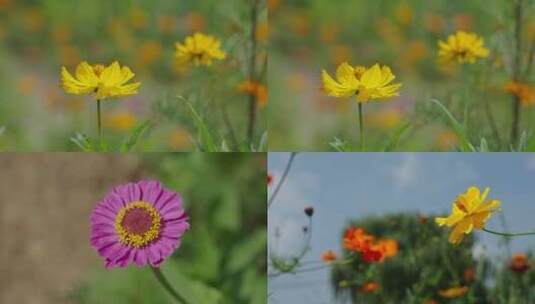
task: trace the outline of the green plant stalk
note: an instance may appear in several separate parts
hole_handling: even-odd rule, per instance
[[[272,204],[273,202],[285,180],[291,168],[294,159],[297,153],[298,152],[292,152],[291,154],[288,162],[282,176],[280,180],[268,201],[268,209]]]
[[[358,117],[359,125],[360,143],[360,147],[362,152],[366,151],[365,150],[365,139],[364,130],[363,111],[363,107],[361,102],[358,102]]]
[[[98,134],[99,148],[102,147],[102,131],[101,112],[101,100],[99,99],[97,99],[97,122]]]
[[[168,293],[179,303],[183,304],[187,304],[188,302],[174,289],[158,267],[150,267],[157,280]]]
[[[259,0],[254,0],[252,5],[251,12],[251,27],[250,40],[251,46],[250,50],[249,73],[249,81],[256,82],[256,65],[257,57],[256,59],[257,43],[256,36],[257,28],[257,24],[259,5]],[[257,98],[254,94],[250,94],[249,99],[249,118],[247,131],[247,135],[248,143],[252,144],[254,137],[254,132],[256,123],[257,109]]]
[[[529,232],[510,233],[500,232],[495,231],[484,228],[482,230],[489,233],[506,237],[522,236],[531,235],[535,235],[535,231]]]
[[[514,49],[515,53],[513,61],[513,70],[512,68],[513,76],[513,81],[517,82],[521,81],[522,75],[521,69],[522,53],[522,30],[523,8],[523,0],[516,0],[514,4],[514,40],[515,44]],[[515,94],[513,97],[512,121],[511,134],[511,143],[513,146],[517,144],[519,133],[521,114],[520,108],[521,104],[520,98]]]

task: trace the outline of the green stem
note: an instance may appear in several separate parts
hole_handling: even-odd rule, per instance
[[[483,228],[482,230],[489,233],[493,234],[507,237],[522,236],[531,235],[535,235],[535,231],[529,232],[510,233],[499,232]]]
[[[361,102],[359,102],[358,105],[358,113],[359,125],[360,141],[361,151],[365,152],[365,143],[364,130],[363,111],[363,107]]]
[[[160,284],[172,295],[175,300],[179,303],[185,304],[188,303],[181,295],[176,292],[160,270],[159,268],[155,267],[150,267],[153,273]]]
[[[99,146],[102,147],[102,134],[101,115],[101,100],[97,99],[97,116],[98,134]]]

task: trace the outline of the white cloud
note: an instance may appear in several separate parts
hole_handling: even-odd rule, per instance
[[[420,164],[417,157],[415,153],[408,153],[403,155],[401,161],[398,165],[393,167],[392,171],[392,175],[393,181],[395,186],[399,188],[404,188],[416,182],[418,176],[420,172]]]

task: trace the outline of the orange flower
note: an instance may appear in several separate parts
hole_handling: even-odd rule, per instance
[[[461,287],[454,287],[447,289],[438,291],[439,295],[445,298],[455,298],[460,297],[464,295],[468,292],[468,287],[464,286],[459,286]]]
[[[343,244],[344,248],[351,251],[355,251],[360,253],[363,260],[368,263],[377,262],[381,262],[385,260],[385,258],[392,257],[398,254],[398,245],[397,241],[390,239],[383,239],[376,241],[374,236],[368,234],[361,228],[351,227],[347,229],[343,239]]]
[[[267,175],[267,181],[268,185],[272,185],[271,184],[273,180],[273,178],[271,174],[269,172]]]
[[[530,267],[529,261],[527,255],[522,253],[517,253],[512,256],[511,260],[510,269],[515,272],[519,273],[523,273],[527,271]]]
[[[337,258],[337,257],[336,253],[331,250],[329,250],[324,252],[323,252],[321,256],[321,260],[326,263],[329,263],[336,260]]]
[[[380,288],[379,284],[375,282],[369,282],[361,286],[359,290],[362,292],[366,293],[370,293],[374,292]]]
[[[521,101],[522,105],[526,106],[535,104],[535,88],[527,84],[520,83],[516,82],[509,82],[505,87],[506,92],[508,92],[512,94],[517,97]]]
[[[256,82],[248,80],[239,85],[238,90],[240,92],[255,96],[258,103],[261,107],[265,106],[267,103],[268,95],[268,91],[266,86],[257,82]]]

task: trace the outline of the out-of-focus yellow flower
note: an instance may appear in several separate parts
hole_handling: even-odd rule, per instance
[[[439,149],[444,150],[450,150],[454,147],[458,145],[459,139],[455,132],[448,130],[440,132],[436,138],[436,144]]]
[[[188,150],[191,145],[190,137],[188,132],[184,129],[182,128],[178,128],[171,132],[170,136],[169,137],[169,145],[172,149],[177,150]]]
[[[443,62],[453,62],[455,61],[461,64],[468,63],[475,63],[476,60],[480,58],[486,58],[489,54],[489,50],[484,47],[484,39],[480,37],[476,34],[462,31],[458,31],[453,35],[449,35],[447,42],[441,41],[438,42],[439,50],[439,59]]]
[[[119,110],[121,111],[116,111],[105,115],[103,122],[106,127],[122,132],[130,130],[135,124],[137,119],[135,115],[129,111],[125,110]]]
[[[436,217],[435,222],[440,226],[454,227],[450,233],[449,238],[449,243],[458,244],[463,240],[465,235],[471,233],[473,229],[483,229],[486,221],[489,219],[493,212],[498,211],[501,202],[497,200],[487,200],[487,196],[490,190],[489,188],[486,188],[482,194],[477,187],[470,187],[465,193],[458,196],[452,206],[451,214],[447,218]]]
[[[455,16],[454,15],[454,20],[455,28],[458,30],[462,30],[467,31],[471,29],[473,24],[473,17],[470,15],[465,13],[461,13]]]
[[[137,55],[138,60],[141,65],[149,65],[153,63],[161,56],[162,52],[162,48],[161,44],[155,41],[147,41],[140,46],[138,52],[138,57]]]
[[[148,19],[145,12],[142,8],[138,7],[133,7],[130,11],[129,13],[130,21],[131,26],[135,29],[142,29],[146,27],[147,25],[147,19]]]
[[[194,35],[186,37],[184,44],[176,43],[175,62],[178,67],[191,63],[197,66],[202,65],[210,66],[214,60],[222,60],[226,58],[226,53],[220,49],[221,43],[218,39],[212,36],[201,33],[195,33]]]
[[[75,77],[69,73],[65,67],[62,67],[61,74],[62,78],[61,81],[62,88],[68,93],[78,95],[90,94],[94,93],[97,100],[102,100],[108,98],[127,96],[137,94],[137,91],[141,84],[140,82],[132,83],[127,83],[136,75],[126,66],[121,67],[117,60],[107,67],[98,64],[92,66],[84,61],[77,66],[75,73]]]
[[[349,97],[356,96],[358,102],[367,102],[372,99],[382,99],[399,95],[400,83],[390,84],[395,78],[389,67],[376,64],[369,68],[361,66],[353,67],[344,61],[338,68],[336,72],[336,81],[323,69],[322,74],[323,90],[327,95],[335,97]]]
[[[261,107],[265,106],[267,103],[268,95],[268,91],[266,86],[260,83],[253,81],[248,80],[239,85],[238,90],[240,92],[255,96],[256,99],[258,103]]]
[[[460,297],[464,295],[468,292],[468,287],[464,286],[459,286],[461,287],[454,287],[443,290],[441,290],[438,292],[441,297],[448,298],[455,298]]]
[[[257,40],[263,42],[267,41],[267,40],[269,36],[269,26],[267,22],[263,22],[258,24],[255,35]]]
[[[527,84],[520,83],[516,82],[509,82],[505,87],[506,92],[513,94],[515,96],[521,101],[522,105],[527,106],[535,104],[535,88]]]
[[[184,19],[186,29],[190,32],[199,32],[204,30],[206,22],[204,16],[197,12],[192,11],[187,14]]]

